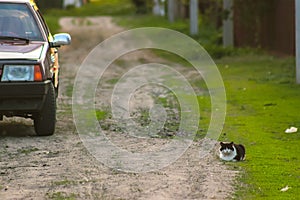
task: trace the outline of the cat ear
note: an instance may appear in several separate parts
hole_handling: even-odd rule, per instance
[[[225,143],[221,142],[220,141],[220,145],[223,145]]]
[[[234,144],[233,140],[230,144],[232,144],[230,145]]]

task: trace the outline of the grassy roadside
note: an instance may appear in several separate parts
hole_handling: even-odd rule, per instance
[[[223,77],[227,93],[227,116],[224,131],[223,140],[236,141],[245,144],[247,148],[247,161],[237,164],[245,170],[241,179],[244,184],[238,186],[237,199],[297,199],[300,193],[300,149],[298,148],[300,137],[299,133],[284,134],[285,129],[291,126],[300,127],[299,111],[300,99],[300,86],[294,84],[294,63],[293,59],[276,59],[270,56],[247,56],[240,58],[228,58],[220,60],[218,65]],[[285,192],[279,190],[287,186],[291,188]]]
[[[216,50],[212,50],[218,57],[229,55],[231,56],[215,60],[222,75],[226,89],[227,97],[227,115],[223,133],[220,140],[234,141],[245,144],[247,151],[247,156],[246,161],[238,163],[228,163],[229,166],[241,168],[243,172],[240,178],[235,197],[237,199],[297,199],[300,195],[300,151],[299,147],[300,133],[284,133],[285,129],[291,126],[300,127],[300,119],[299,115],[300,101],[300,86],[295,84],[294,78],[295,76],[295,64],[293,58],[277,58],[267,55],[261,55],[254,53],[246,53],[242,50],[223,49],[216,46]],[[124,26],[132,28],[146,26],[159,26],[174,29],[184,33],[188,33],[188,25],[187,21],[179,21],[170,25],[165,19],[151,16],[147,16],[133,17],[128,11],[126,16],[116,17],[116,22]],[[212,44],[218,40],[218,31],[211,30],[207,29],[203,26],[200,30],[201,37],[197,37],[196,39],[213,48]],[[46,16],[47,22],[50,18],[55,23],[59,16],[68,15],[98,15],[103,13],[91,11],[93,8],[83,7],[89,11],[83,12],[60,13],[57,11],[50,11]],[[280,190],[287,186],[290,188],[285,192]],[[111,4],[111,14],[115,13],[112,8],[116,5]],[[115,12],[118,15],[122,13]],[[115,3],[118,1],[111,1]]]

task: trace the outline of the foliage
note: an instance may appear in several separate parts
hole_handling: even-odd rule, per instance
[[[135,5],[136,9],[136,13],[139,14],[145,14],[149,12],[153,2],[151,1],[153,0],[131,0],[134,5]]]
[[[36,0],[35,3],[36,1],[38,8],[39,6],[39,9],[43,11],[50,8],[62,8],[63,1],[61,0],[53,0],[49,1],[43,0]]]
[[[72,7],[64,10],[58,9],[49,9],[44,11],[43,10],[44,14],[54,16],[60,17],[65,16],[89,16],[110,15],[122,15],[133,14],[135,11],[134,5],[132,4],[130,0],[98,0],[89,3],[79,8]]]
[[[204,22],[200,17],[199,24],[199,35],[195,36],[190,36],[202,45],[212,58],[218,59],[226,56],[241,55],[249,53],[258,53],[256,52],[262,53],[257,50],[251,49],[244,49],[246,48],[241,49],[230,47],[225,48],[221,45],[222,37],[221,30],[217,29],[212,25]],[[129,28],[146,27],[162,27],[167,28],[178,31],[184,34],[189,35],[189,20],[185,19],[178,20],[173,23],[169,23],[169,21],[164,17],[155,16],[149,15],[143,15],[138,18],[131,16],[123,16],[122,18],[116,17],[114,21],[121,25]]]
[[[49,25],[49,29],[50,29],[52,34],[54,34],[60,31],[58,30],[61,28],[59,24],[59,20],[57,16],[51,15],[44,15],[44,18],[47,23],[48,27]]]
[[[202,0],[204,1],[199,1],[199,5],[200,13],[199,13],[203,19],[203,23],[210,24],[208,25],[212,25],[216,28],[217,28],[221,27],[222,23],[223,13],[222,8],[223,4],[223,0]]]
[[[109,15],[113,15],[117,16],[122,15],[131,15],[135,13],[135,8],[133,4],[132,5],[131,0],[96,0],[98,1],[93,1],[79,8],[72,7],[64,10],[58,9],[54,9],[44,10],[43,13],[46,21],[50,28],[50,29],[53,33],[58,32],[58,31],[60,27],[58,21],[60,17],[68,16],[85,17],[90,16]]]

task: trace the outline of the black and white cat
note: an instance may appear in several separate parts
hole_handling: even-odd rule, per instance
[[[239,144],[235,144],[232,142],[229,143],[225,142],[220,142],[219,156],[220,158],[221,159],[225,161],[241,161],[245,159],[245,148],[243,145]]]

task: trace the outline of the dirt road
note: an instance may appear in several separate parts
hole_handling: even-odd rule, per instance
[[[116,26],[109,17],[81,18],[65,18],[61,20],[64,30],[72,35],[72,45],[60,50],[61,70],[60,94],[58,98],[57,123],[56,134],[50,137],[35,137],[31,121],[17,118],[4,120],[0,125],[0,199],[114,199],[228,199],[233,191],[234,180],[238,172],[230,169],[217,159],[214,151],[204,158],[199,159],[199,147],[201,142],[194,142],[186,152],[176,161],[170,165],[160,170],[146,173],[127,173],[107,167],[93,157],[86,149],[77,133],[73,120],[72,109],[72,89],[76,73],[81,63],[88,54],[97,44],[115,33],[122,31],[121,27]],[[145,52],[129,55],[111,71],[106,74],[108,80],[126,68],[120,66],[127,62],[133,63],[141,60],[146,61],[161,60],[150,53]],[[97,103],[101,106],[108,108],[110,90],[113,86],[114,81],[106,81],[104,89],[99,96]],[[163,138],[149,138],[143,144],[143,150],[149,150],[157,143],[167,140]],[[141,138],[131,138],[127,140],[121,141],[116,141],[119,146],[124,147],[136,143]],[[113,135],[117,130],[106,129],[106,133],[114,141]],[[138,101],[145,103],[145,99]],[[124,144],[129,140],[130,144]]]

